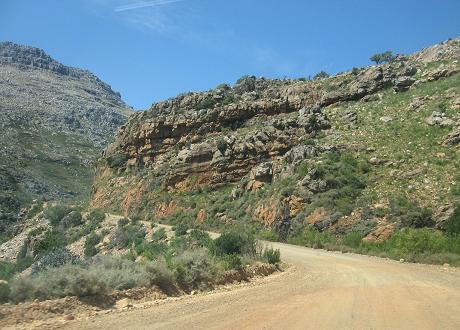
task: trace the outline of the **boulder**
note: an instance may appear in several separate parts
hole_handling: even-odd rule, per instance
[[[250,180],[252,180],[264,182],[271,182],[273,176],[272,163],[270,162],[265,162],[258,165],[252,169],[249,175]]]
[[[394,83],[394,91],[399,92],[405,91],[409,89],[411,85],[415,84],[415,80],[409,77],[405,76],[404,76],[396,79]]]
[[[394,120],[393,119],[391,116],[382,116],[381,118],[380,116],[380,121],[385,122],[383,123],[388,123]]]

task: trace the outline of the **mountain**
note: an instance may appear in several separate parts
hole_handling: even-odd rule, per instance
[[[66,66],[53,59],[41,49],[2,41],[0,48],[0,232],[4,232],[17,219],[22,207],[28,205],[33,199],[48,200],[67,198],[81,198],[88,196],[93,174],[93,166],[100,153],[109,141],[117,128],[126,122],[128,116],[133,112],[121,99],[120,94],[113,91],[110,86],[88,71]]]
[[[208,228],[221,228],[227,225],[243,225],[266,230],[285,240],[308,227],[337,234],[358,233],[367,240],[378,241],[389,237],[396,229],[406,227],[442,227],[460,196],[459,148],[460,136],[460,39],[453,39],[408,56],[398,55],[387,63],[353,70],[328,77],[324,74],[313,80],[299,79],[272,80],[250,76],[243,77],[233,86],[223,84],[207,92],[187,93],[153,105],[148,111],[134,114],[120,130],[99,161],[91,202],[93,207],[100,207],[125,215],[176,224],[183,222]]]

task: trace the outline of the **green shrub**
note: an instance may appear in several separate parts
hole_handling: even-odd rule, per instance
[[[315,248],[323,248],[327,247],[331,245],[337,245],[337,238],[333,235],[327,231],[320,231],[310,227],[306,227],[304,230],[288,238],[288,242],[292,244],[301,245],[310,247]]]
[[[266,230],[260,231],[258,235],[259,239],[269,241],[275,242],[279,240],[279,235],[277,232],[272,229],[268,230]]]
[[[208,282],[213,272],[214,265],[208,251],[204,249],[198,249],[194,250],[189,250],[174,258],[173,259],[172,263],[177,281],[190,287],[195,287],[202,283]]]
[[[225,269],[229,270],[234,269],[241,269],[243,265],[242,261],[240,256],[235,254],[228,254],[230,255],[225,255],[222,257],[221,258],[223,261],[225,265]]]
[[[117,226],[119,227],[123,227],[129,224],[130,220],[129,222],[129,219],[122,217],[124,218],[120,218],[117,222]]]
[[[45,232],[43,236],[34,247],[34,256],[42,256],[54,250],[66,246],[66,239],[63,233],[56,229],[50,229]]]
[[[4,303],[8,302],[11,291],[10,285],[8,282],[4,281],[3,281],[1,282],[0,283],[0,303]]]
[[[422,254],[447,252],[449,248],[449,243],[447,238],[440,232],[431,230],[426,228],[420,229],[414,229],[406,228],[393,234],[387,242],[387,248],[395,257]]]
[[[219,256],[235,254],[240,255],[246,255],[244,254],[253,255],[256,253],[256,242],[253,236],[249,235],[249,234],[233,230],[224,233],[218,238],[214,242],[214,253]]]
[[[103,210],[99,209],[94,209],[88,214],[87,221],[91,223],[92,224],[98,224],[105,220],[106,215],[105,214]]]
[[[214,106],[217,102],[210,96],[209,96],[197,104],[196,104],[195,108],[198,110],[207,109],[213,108]]]
[[[392,217],[398,218],[402,225],[405,227],[417,228],[430,227],[434,226],[435,222],[432,217],[432,213],[429,209],[423,208],[412,202],[403,196],[401,197],[395,198],[390,201],[390,208]]]
[[[185,223],[181,223],[177,225],[176,224],[175,231],[175,235],[178,236],[182,236],[187,234],[188,227]]]
[[[28,211],[27,215],[27,219],[31,219],[32,218],[38,214],[43,211],[43,204],[42,202],[38,202],[38,203],[33,204],[29,211]]]
[[[192,229],[189,234],[190,239],[192,244],[195,245],[202,247],[208,248],[212,247],[213,241],[208,233],[204,231],[196,229]]]
[[[110,156],[106,158],[107,165],[112,168],[116,168],[123,167],[126,163],[128,159],[128,156],[124,154],[120,153],[116,153],[116,154]]]
[[[105,257],[95,261],[87,268],[90,272],[98,274],[100,280],[104,283],[106,287],[112,290],[124,290],[136,287],[148,287],[151,281],[143,265],[134,262],[126,259],[113,257]]]
[[[222,102],[223,105],[227,105],[232,104],[237,102],[238,100],[235,96],[234,94],[225,94],[225,95]]]
[[[32,274],[36,274],[41,272],[50,268],[55,268],[60,267],[67,264],[77,264],[81,261],[76,255],[64,248],[59,248],[53,251],[52,251],[41,258],[36,262],[32,266]]]
[[[95,255],[99,252],[95,245],[99,243],[101,239],[101,237],[95,233],[92,233],[86,237],[84,245],[84,253],[85,257],[91,257]]]
[[[222,153],[224,153],[228,146],[228,145],[224,138],[223,139],[222,137],[217,140],[217,149]]]
[[[52,268],[40,273],[35,276],[21,277],[11,283],[11,288],[10,299],[14,302],[37,299],[42,300],[55,298],[59,298],[67,296],[85,296],[106,294],[108,291],[107,287],[100,277],[101,274],[94,273],[75,265],[67,265],[57,268]]]
[[[375,64],[379,64],[386,63],[392,61],[395,57],[392,53],[392,51],[385,51],[385,52],[372,55],[370,58],[371,61],[377,63]]]
[[[168,249],[168,246],[164,243],[153,241],[155,242],[146,242],[144,241],[136,247],[136,251],[137,255],[141,255],[145,257],[149,260],[156,260],[161,256],[165,254]]]
[[[145,230],[140,225],[136,224],[130,224],[122,227],[118,227],[114,235],[110,244],[113,247],[121,248],[125,248],[130,246],[134,244],[135,245],[141,244],[146,234]]]
[[[445,224],[445,228],[446,232],[450,235],[460,235],[460,204],[457,204],[454,209],[454,211],[450,217],[447,220]]]
[[[276,264],[280,262],[280,249],[266,248],[263,253],[263,257],[265,260],[271,264]]]
[[[152,240],[155,241],[161,241],[166,239],[167,237],[166,230],[163,228],[159,228],[157,231],[153,232],[152,236]]]
[[[145,271],[147,272],[149,280],[151,285],[156,285],[162,288],[167,288],[174,283],[174,276],[172,271],[168,267],[164,259],[160,258],[154,262],[150,262],[145,264]]]
[[[314,81],[315,80],[324,79],[330,77],[330,76],[327,72],[323,71],[321,71],[317,73],[313,76]]]
[[[352,232],[347,234],[342,238],[342,240],[343,244],[349,247],[356,248],[360,246],[362,242],[362,237],[361,233],[356,232]]]
[[[0,280],[7,280],[13,276],[16,271],[16,264],[12,262],[6,261],[0,261]]]
[[[69,214],[72,210],[72,208],[68,206],[64,205],[54,205],[56,206],[51,206],[47,208],[44,212],[44,217],[49,220],[50,224],[54,227],[58,226],[61,222],[62,219]]]
[[[360,73],[361,69],[356,67],[353,67],[352,72],[353,75],[358,75]]]
[[[80,212],[78,211],[71,211],[71,212],[62,218],[61,223],[64,228],[69,228],[81,225],[82,223],[82,217]]]

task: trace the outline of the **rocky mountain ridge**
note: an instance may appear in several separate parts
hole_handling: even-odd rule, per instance
[[[324,79],[312,80],[272,80],[248,76],[241,79],[233,87],[225,84],[204,93],[188,93],[153,105],[150,110],[133,115],[118,133],[116,139],[105,151],[99,163],[92,201],[93,207],[102,207],[131,216],[169,218],[172,222],[187,218],[187,222],[234,223],[240,221],[278,227],[285,222],[292,230],[293,222],[304,224],[319,223],[318,228],[331,228],[361,206],[385,205],[394,194],[405,193],[403,188],[375,196],[374,189],[389,171],[403,172],[398,180],[405,180],[423,172],[410,158],[389,160],[380,158],[392,144],[382,145],[392,134],[396,143],[428,143],[425,137],[411,142],[397,136],[420,131],[442,137],[434,146],[430,143],[425,148],[445,154],[447,167],[456,168],[459,120],[457,115],[460,40],[455,38],[408,56],[398,56],[388,64],[359,68]],[[450,125],[443,131],[432,125],[420,123],[421,116],[440,107],[450,119]],[[418,196],[418,191],[408,195],[415,203],[436,208],[441,202]],[[456,198],[432,183],[430,176],[430,191],[438,193],[443,202],[451,202]],[[369,234],[382,221],[382,227],[387,221],[374,216],[365,229]],[[342,170],[333,168],[344,163],[344,178],[333,177]],[[342,195],[342,189],[354,189],[349,200]],[[404,110],[418,102],[420,109],[411,113]],[[233,212],[216,204],[221,202],[232,203],[226,207],[239,209]],[[413,175],[404,173],[407,167],[415,171]],[[448,175],[453,183],[455,175]],[[437,167],[433,176],[440,174]],[[368,135],[375,130],[374,136]]]
[[[0,129],[2,133],[0,137],[0,184],[1,188],[0,205],[0,218],[7,228],[11,227],[8,223],[16,220],[21,208],[34,199],[45,200],[80,197],[87,195],[92,177],[94,163],[103,147],[110,141],[115,130],[127,120],[128,115],[133,112],[110,87],[88,71],[66,66],[54,60],[41,49],[2,41],[0,45]]]

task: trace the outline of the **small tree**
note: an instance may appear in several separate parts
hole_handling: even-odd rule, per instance
[[[321,72],[316,73],[313,78],[315,80],[328,78],[330,76],[327,72],[323,71],[319,71]]]
[[[379,64],[386,63],[392,61],[395,57],[392,52],[393,51],[386,51],[382,53],[379,53],[375,54],[369,58],[369,59],[377,64]]]

